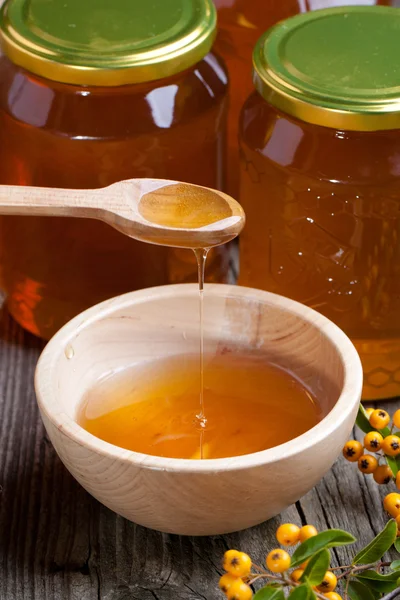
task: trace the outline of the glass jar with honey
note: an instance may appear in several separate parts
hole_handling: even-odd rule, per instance
[[[239,157],[237,141],[240,109],[253,88],[251,68],[253,48],[259,37],[269,28],[279,21],[300,13],[342,5],[364,4],[369,5],[377,4],[389,5],[397,0],[214,0],[218,13],[218,33],[215,45],[218,54],[222,56],[227,64],[231,85],[228,136],[228,187],[231,194],[236,195],[238,188],[238,169]]]
[[[8,0],[3,7],[0,19],[0,41],[4,55],[0,59],[0,183],[75,188],[96,188],[106,186],[116,181],[138,177],[154,177],[185,181],[219,189],[224,186],[227,84],[227,74],[221,61],[210,51],[216,32],[216,12],[211,0],[84,0],[51,0]],[[17,321],[33,333],[47,338],[71,317],[89,305],[130,290],[177,281],[197,281],[196,259],[190,252],[143,244],[127,238],[101,222],[73,219],[8,217],[0,219],[0,282],[7,295],[8,308]],[[210,280],[223,281],[228,270],[229,251],[222,247],[210,254],[208,273]]]
[[[400,83],[397,51],[400,13],[395,7],[354,6],[322,10],[293,17],[269,30],[257,43],[254,53],[254,78],[256,90],[247,100],[241,113],[241,183],[240,198],[247,216],[247,224],[241,239],[240,283],[283,294],[314,307],[338,324],[352,339],[361,356],[365,373],[364,399],[377,399],[400,395]]]

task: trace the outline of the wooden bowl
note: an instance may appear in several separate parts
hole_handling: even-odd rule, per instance
[[[49,436],[64,465],[85,489],[113,511],[141,525],[173,534],[206,535],[227,533],[255,525],[279,513],[311,489],[330,468],[348,438],[355,419],[362,388],[362,368],[357,352],[343,332],[326,318],[307,307],[285,298],[259,290],[227,285],[206,285],[204,302],[206,352],[218,353],[243,349],[263,351],[275,362],[293,371],[314,393],[320,401],[324,418],[308,432],[282,445],[260,452],[238,457],[200,461],[156,457],[125,450],[98,439],[81,428],[74,420],[84,393],[102,376],[115,370],[155,358],[185,353],[199,353],[199,299],[197,285],[187,284],[144,289],[106,301],[84,312],[65,325],[50,341],[40,357],[35,376],[36,393],[42,417]]]

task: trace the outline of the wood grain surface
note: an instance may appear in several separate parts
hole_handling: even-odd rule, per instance
[[[387,491],[359,473],[354,466],[340,459],[321,483],[297,504],[275,519],[245,532],[211,538],[189,538],[157,533],[137,526],[112,513],[89,496],[71,477],[60,462],[46,436],[38,413],[33,388],[33,373],[42,343],[20,329],[3,311],[0,320],[0,551],[1,558],[0,600],[216,600],[222,597],[217,588],[222,553],[229,547],[239,548],[250,553],[254,560],[262,562],[267,550],[275,546],[274,533],[279,522],[314,523],[318,528],[341,527],[351,530],[364,544],[382,528],[386,519],[382,510],[381,499]],[[343,548],[335,554],[335,560],[347,561],[351,554],[349,549]],[[396,407],[396,403],[390,402],[390,411]]]

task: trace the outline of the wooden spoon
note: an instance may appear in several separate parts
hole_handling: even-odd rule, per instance
[[[79,217],[99,219],[109,224],[121,232],[135,239],[154,244],[190,248],[207,248],[228,242],[239,234],[245,224],[245,216],[242,208],[237,202],[224,193],[200,186],[161,179],[133,179],[116,183],[104,188],[96,189],[68,189],[15,186],[0,186],[0,214]]]

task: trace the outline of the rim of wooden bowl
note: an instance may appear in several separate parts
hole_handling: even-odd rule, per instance
[[[222,284],[209,284],[205,286],[205,294],[226,297],[249,298],[276,306],[280,309],[297,315],[319,329],[332,343],[341,358],[344,369],[344,383],[342,391],[336,403],[327,415],[314,427],[297,437],[278,446],[255,453],[235,457],[200,460],[170,458],[148,455],[120,448],[100,439],[89,433],[77,424],[75,420],[66,414],[57,399],[57,394],[52,385],[52,376],[60,355],[78,333],[92,326],[95,322],[110,316],[116,311],[138,303],[180,295],[191,295],[198,292],[198,286],[194,284],[176,284],[149,288],[132,292],[110,299],[94,306],[79,314],[60,329],[48,343],[40,356],[35,373],[35,387],[37,399],[40,409],[55,426],[75,442],[105,456],[144,468],[179,473],[215,473],[233,470],[240,470],[264,465],[288,458],[315,445],[340,428],[359,402],[361,397],[363,377],[361,362],[356,350],[351,342],[341,329],[325,317],[312,309],[288,298],[264,291],[246,287]]]

